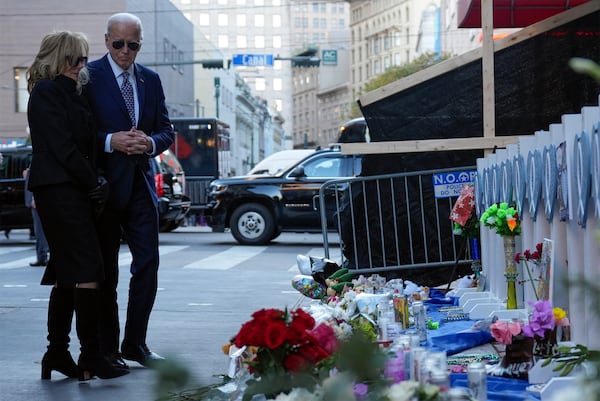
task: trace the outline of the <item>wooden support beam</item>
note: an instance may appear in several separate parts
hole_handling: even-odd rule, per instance
[[[493,28],[493,0],[483,0],[481,4],[482,38],[483,36],[482,49],[482,58],[483,114],[483,136],[486,138],[491,138],[495,136],[495,94],[494,71],[494,51]]]
[[[480,149],[492,151],[495,148],[504,148],[509,144],[514,144],[518,143],[520,136],[501,136],[497,137],[487,138],[482,137],[470,138],[437,139],[425,140],[395,141],[388,141],[364,143],[345,143],[341,145],[341,154],[368,154],[401,153],[430,152],[443,151],[474,150]]]

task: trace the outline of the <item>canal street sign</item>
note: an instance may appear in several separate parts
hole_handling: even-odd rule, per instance
[[[273,61],[274,59],[272,54],[234,54],[232,60],[232,64],[235,66],[273,66]]]
[[[473,184],[475,175],[477,174],[477,170],[468,170],[466,171],[451,172],[445,173],[433,174],[433,181],[435,198],[440,198],[455,197],[459,196],[462,189],[465,184]]]

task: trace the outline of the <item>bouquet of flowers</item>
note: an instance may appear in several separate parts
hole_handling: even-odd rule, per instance
[[[521,335],[527,337],[539,339],[544,337],[558,326],[569,326],[569,321],[564,310],[558,307],[553,308],[551,302],[546,300],[530,302],[528,303],[532,308],[532,313],[528,323],[526,324],[518,320],[508,321],[502,321],[498,320],[490,325],[491,333],[495,340],[504,344],[511,344],[515,336]]]
[[[252,346],[257,347],[254,357],[247,361],[248,369],[254,378],[247,381],[247,387],[244,393],[243,401],[250,400],[254,394],[266,394],[274,395],[284,392],[289,392],[292,388],[301,387],[312,389],[328,374],[331,367],[327,364],[327,360],[334,352],[338,345],[333,328],[324,323],[315,327],[315,319],[300,308],[293,311],[273,309],[261,309],[252,315],[253,319],[243,324],[240,330],[233,339],[234,345],[239,348]]]
[[[545,279],[541,275],[540,267],[542,258],[543,243],[537,243],[534,253],[530,249],[526,249],[523,253],[516,253],[515,258],[515,262],[519,263],[523,262],[525,266],[528,275],[528,279],[520,281],[521,284],[527,281],[530,282],[537,301],[539,301],[541,295],[543,295],[543,287],[545,283]],[[538,277],[534,279],[529,263],[532,263],[538,271]],[[537,289],[534,281],[538,281],[538,286]]]
[[[505,202],[490,205],[482,215],[480,221],[483,225],[493,230],[501,236],[516,236],[521,234],[521,226],[518,213],[514,207]]]
[[[472,185],[466,185],[462,188],[461,192],[454,205],[449,219],[453,222],[453,233],[456,235],[460,235],[469,238],[474,238],[479,236],[479,220],[476,214],[474,186]]]

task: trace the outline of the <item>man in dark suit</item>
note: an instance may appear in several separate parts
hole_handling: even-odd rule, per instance
[[[90,82],[86,87],[86,93],[99,129],[98,138],[100,149],[104,150],[99,158],[100,172],[108,181],[110,186],[110,195],[98,225],[104,260],[106,280],[101,287],[101,308],[103,315],[100,328],[103,351],[116,366],[127,367],[123,359],[132,360],[146,366],[163,358],[149,349],[146,343],[146,336],[150,314],[156,297],[159,259],[157,198],[154,179],[149,159],[167,149],[172,144],[174,136],[166,107],[164,94],[160,78],[155,72],[134,62],[142,44],[142,24],[137,16],[126,13],[118,13],[108,19],[104,41],[109,53],[88,64]],[[117,299],[118,267],[118,253],[123,229],[132,257],[127,314],[122,344],[119,352],[120,335]]]

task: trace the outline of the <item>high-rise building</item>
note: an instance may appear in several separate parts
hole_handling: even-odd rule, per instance
[[[291,115],[291,97],[292,91],[290,62],[279,58],[289,58],[292,53],[289,29],[289,0],[174,0],[172,1],[214,46],[223,54],[225,68],[235,68],[237,72],[248,84],[254,95],[265,99],[268,109],[281,116],[284,122],[285,141],[291,143],[292,122]],[[258,55],[262,57],[236,57],[237,55]],[[206,54],[194,54],[196,59],[204,58]],[[247,65],[236,65],[238,61]]]

